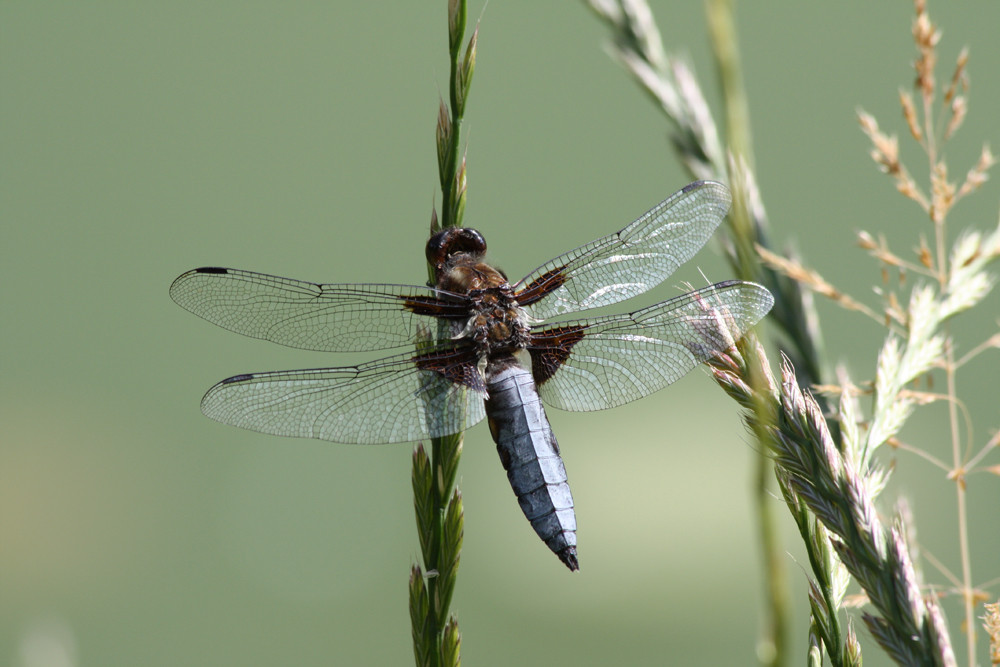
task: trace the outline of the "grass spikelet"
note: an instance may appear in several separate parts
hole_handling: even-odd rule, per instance
[[[464,516],[461,494],[454,486],[463,447],[464,433],[431,439],[431,456],[420,444],[414,449],[412,471],[415,513],[424,569],[415,564],[410,570],[409,595],[415,661],[418,667],[457,667],[460,663],[461,636],[456,618],[448,612],[455,589],[464,533]],[[465,157],[459,158],[462,122],[475,69],[478,28],[462,50],[466,20],[466,0],[448,0],[448,28],[450,65],[449,104],[441,100],[438,110],[435,133],[438,173],[442,191],[442,218],[433,209],[431,217],[431,234],[443,227],[461,227],[467,195],[467,174]],[[435,267],[428,265],[428,275],[433,283]]]
[[[970,473],[1000,471],[1000,466],[987,464],[1000,435],[978,445],[962,442],[956,371],[982,353],[1000,346],[1000,334],[989,333],[957,361],[951,321],[985,302],[996,280],[990,271],[1000,246],[1000,227],[991,232],[949,230],[949,214],[957,203],[984,185],[996,160],[985,142],[977,160],[958,181],[951,174],[962,174],[945,160],[945,147],[975,110],[969,102],[970,51],[962,49],[942,87],[936,75],[942,32],[929,16],[926,0],[915,0],[911,33],[915,50],[912,85],[897,92],[905,128],[902,140],[915,142],[926,157],[926,169],[912,170],[903,160],[899,137],[862,109],[856,117],[871,146],[871,158],[901,195],[918,205],[912,253],[895,250],[877,229],[857,233],[858,245],[874,259],[876,305],[846,293],[801,260],[777,253],[767,240],[765,213],[753,168],[735,38],[720,44],[720,35],[735,37],[730,2],[709,0],[707,10],[723,92],[728,144],[721,149],[710,139],[720,135],[692,71],[659,50],[659,36],[644,0],[590,0],[590,5],[613,33],[611,53],[657,103],[671,125],[673,149],[693,176],[728,179],[735,195],[725,252],[742,277],[764,283],[776,297],[770,320],[782,335],[783,359],[780,383],[771,376],[763,351],[748,339],[711,362],[716,382],[747,411],[748,424],[774,462],[778,487],[806,547],[810,568],[809,662],[814,664],[826,657],[833,665],[860,664],[860,651],[850,615],[845,626],[847,572],[863,591],[851,598],[869,606],[861,618],[880,646],[899,664],[953,665],[956,661],[936,595],[956,590],[965,609],[962,625],[969,665],[977,664],[972,606],[980,594],[973,584],[965,493]],[[952,586],[924,596],[921,574],[907,543],[909,509],[904,502],[884,520],[875,506],[893,468],[878,462],[880,447],[888,442],[895,452],[914,453],[954,482],[958,500],[957,537],[961,573],[949,578]],[[821,381],[825,370],[821,331],[809,296],[820,293],[849,312],[862,314],[886,329],[871,379],[852,384],[841,371],[838,384]],[[900,438],[912,414],[925,406],[944,406],[950,431],[950,455]],[[770,622],[784,619],[778,587],[769,583],[767,633],[779,656],[783,633]],[[765,530],[763,539],[768,577],[780,576],[770,559],[775,554]],[[834,407],[807,389],[819,384],[840,400]],[[869,415],[861,408],[870,393]]]

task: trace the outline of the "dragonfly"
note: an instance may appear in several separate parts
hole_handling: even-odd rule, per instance
[[[181,274],[170,287],[171,298],[183,308],[229,331],[295,348],[336,353],[401,349],[391,356],[353,366],[245,373],[226,378],[209,389],[200,403],[203,414],[219,422],[264,433],[350,444],[402,443],[464,432],[485,418],[520,508],[541,540],[573,571],[579,568],[574,504],[561,451],[542,404],[567,411],[594,411],[618,407],[662,389],[729,347],[768,313],[774,301],[767,289],[752,282],[729,280],[694,290],[629,313],[577,318],[576,313],[628,300],[659,285],[704,245],[730,210],[731,196],[725,185],[707,180],[691,183],[619,231],[557,256],[513,283],[487,260],[483,234],[471,228],[448,228],[433,234],[424,249],[435,279],[428,285],[314,283],[232,268],[202,267]]]

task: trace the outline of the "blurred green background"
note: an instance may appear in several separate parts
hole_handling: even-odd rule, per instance
[[[0,329],[4,348],[0,381],[0,665],[411,665],[406,582],[417,552],[409,485],[410,446],[354,447],[270,437],[222,426],[201,416],[197,401],[212,383],[236,372],[347,364],[360,358],[296,351],[230,334],[181,310],[166,295],[173,277],[196,265],[225,265],[316,281],[424,282],[423,248],[432,205],[439,200],[433,133],[439,95],[447,90],[445,2],[59,2],[0,2]],[[465,549],[455,601],[466,665],[753,664],[760,622],[761,586],[749,491],[753,449],[733,405],[700,370],[669,389],[630,406],[599,414],[549,413],[566,458],[578,510],[581,572],[572,576],[542,545],[518,510],[485,427],[469,432],[460,476],[466,509]],[[668,128],[647,99],[601,48],[608,36],[584,4],[517,1],[472,2],[469,17],[482,16],[478,62],[466,119],[470,185],[465,222],[484,231],[496,262],[515,277],[557,254],[621,227],[687,182],[667,143]],[[795,3],[741,6],[739,21],[761,186],[779,246],[792,242],[828,279],[874,305],[879,268],[852,245],[856,228],[884,232],[903,254],[928,230],[924,219],[875,169],[854,115],[861,104],[890,131],[905,135],[896,90],[912,80],[909,3]],[[956,177],[973,164],[983,141],[997,142],[1000,4],[982,1],[931,5],[944,30],[939,77],[946,79],[961,45],[972,46],[970,118],[947,154]],[[936,468],[901,454],[892,490],[911,496],[925,548],[957,572],[954,489]],[[717,102],[700,3],[653,2],[668,50],[688,52],[714,106]],[[857,379],[870,378],[882,332],[876,325],[820,303],[831,359],[844,361]],[[998,575],[997,483],[979,476],[970,485],[977,581]],[[997,423],[994,353],[959,377],[976,443],[983,443]],[[712,245],[642,304],[674,295],[682,281],[721,280],[730,274]],[[944,407],[931,407],[902,436],[950,459]],[[953,223],[987,229],[997,222],[997,186],[991,184],[954,211]],[[795,663],[805,654],[804,574],[794,532],[785,524],[796,604]],[[957,327],[965,351],[996,328],[997,297]],[[917,178],[926,177],[923,158],[904,140],[903,155]],[[953,599],[944,606],[956,633],[960,612]],[[866,640],[866,665],[886,662]]]

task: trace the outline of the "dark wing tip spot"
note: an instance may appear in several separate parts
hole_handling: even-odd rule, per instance
[[[222,380],[220,384],[226,385],[246,381],[252,379],[253,375],[251,374],[242,374],[234,376]]]
[[[696,180],[684,186],[680,192],[685,193],[705,187],[712,186],[716,186],[724,188],[728,193],[728,189],[724,184],[711,180]]]
[[[226,274],[230,271],[226,268],[220,267],[202,267],[195,269],[195,273],[218,274]]]

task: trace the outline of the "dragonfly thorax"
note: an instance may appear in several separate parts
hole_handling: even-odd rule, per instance
[[[476,347],[479,357],[491,357],[511,354],[526,347],[530,335],[527,314],[517,303],[510,285],[505,282],[502,286],[473,290],[468,293],[472,305],[471,314],[463,330],[457,337],[470,338]]]

